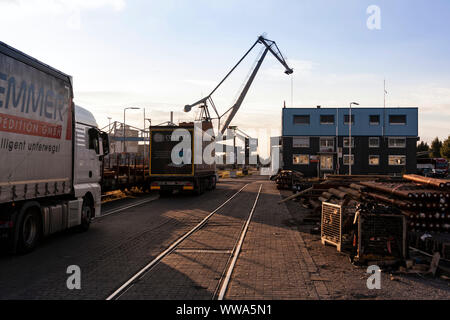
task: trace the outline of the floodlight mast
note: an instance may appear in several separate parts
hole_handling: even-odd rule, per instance
[[[268,52],[271,52],[275,57],[285,68],[285,72],[288,76],[293,73],[293,69],[288,66],[286,61],[275,42],[265,38],[263,36],[259,36],[257,40],[238,62],[211,92],[209,95],[190,105],[186,105],[184,108],[184,112],[189,112],[193,107],[198,106],[201,108],[201,115],[205,121],[210,121],[214,120],[210,116],[208,109],[208,102],[216,113],[218,122],[218,129],[222,135],[228,127],[238,111],[254,80]],[[265,45],[265,49],[254,68],[247,82],[234,105],[221,115],[220,116],[211,97],[212,95],[223,83],[237,67],[248,55],[258,43]],[[220,125],[220,120],[226,113],[230,112],[222,127]]]

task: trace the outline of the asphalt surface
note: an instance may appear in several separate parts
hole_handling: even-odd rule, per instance
[[[247,186],[234,198],[209,219],[205,225],[177,247],[175,251],[163,259],[155,268],[151,270],[135,285],[123,294],[119,299],[195,299],[210,300],[217,297],[217,293],[232,252],[240,235],[244,223],[247,219],[258,192],[259,183],[252,183]]]
[[[0,255],[0,299],[104,299],[132,275],[200,221],[210,212],[221,204],[245,184],[244,180],[233,182],[223,182],[217,185],[217,189],[199,196],[183,195],[182,194],[167,198],[163,198],[130,208],[95,220],[88,232],[80,233],[70,230],[48,238],[32,253],[20,256],[12,256],[5,254]],[[69,276],[66,269],[72,265],[80,266],[81,272],[81,290],[68,290],[66,283]],[[134,199],[107,204],[104,209],[106,213],[117,208],[132,204],[142,199]]]
[[[91,299],[102,300],[108,297],[162,252],[197,225],[206,217],[244,186],[243,190],[214,214],[209,220],[160,261],[129,286],[118,298],[123,300],[134,299],[197,299],[208,300],[216,298],[230,264],[231,256],[254,204],[260,187],[261,191],[226,292],[224,299],[450,299],[450,282],[439,279],[382,274],[382,290],[369,290],[366,285],[368,275],[365,269],[353,266],[345,255],[339,254],[334,247],[321,245],[319,236],[308,233],[311,226],[302,219],[310,213],[293,201],[283,204],[278,204],[282,197],[290,194],[283,191],[282,195],[266,177],[254,176],[240,179],[222,179],[215,190],[199,196],[177,194],[165,199],[153,194],[110,202],[103,206],[103,216],[94,220],[88,232],[80,233],[70,230],[45,239],[35,251],[29,254],[13,256],[0,252],[0,299]],[[68,267],[76,265],[81,269],[81,289],[69,290],[67,286]]]

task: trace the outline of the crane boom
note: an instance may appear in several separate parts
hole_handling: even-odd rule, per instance
[[[259,36],[257,40],[238,62],[228,73],[212,91],[209,95],[203,98],[191,105],[186,105],[183,111],[188,112],[195,106],[200,105],[200,107],[205,109],[205,113],[207,116],[207,122],[212,120],[209,116],[209,112],[207,112],[207,105],[208,101],[211,103],[217,115],[217,119],[219,120],[219,130],[222,135],[228,127],[238,111],[254,80],[268,52],[272,53],[275,57],[285,68],[285,73],[289,75],[293,73],[293,69],[288,66],[286,61],[275,42],[265,38],[263,36]],[[211,95],[216,91],[229,76],[254,48],[259,42],[266,47],[262,54],[252,72],[237,100],[233,106],[220,116],[217,111],[212,101]],[[227,112],[230,112],[221,129],[220,127],[220,120]]]
[[[223,134],[225,130],[226,130],[239,109],[252,83],[256,76],[257,72],[258,72],[263,61],[269,50],[266,48],[263,53],[261,57],[256,65],[254,70],[253,71],[241,93],[236,102],[231,109],[231,111],[228,117],[220,130],[220,133]]]

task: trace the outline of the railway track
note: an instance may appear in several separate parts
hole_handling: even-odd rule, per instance
[[[106,298],[106,300],[118,300],[123,296],[140,280],[151,273],[154,269],[163,259],[167,258],[187,239],[200,230],[203,230],[208,227],[207,223],[214,215],[220,211],[243,191],[251,183],[248,183],[240,189],[215,209],[209,213],[206,217],[186,233],[171,244],[157,256],[142,268],[134,274],[126,281]],[[229,256],[227,263],[220,278],[216,289],[212,295],[211,299],[223,300],[225,296],[238,258],[251,220],[253,216],[262,189],[262,185],[261,183],[252,207],[245,221],[240,227],[239,237],[235,239],[233,247],[226,251]],[[197,249],[199,251],[209,252],[211,248],[209,250],[201,249]]]
[[[92,220],[93,222],[97,222],[108,216],[119,213],[124,212],[125,210],[133,208],[156,200],[159,196],[151,196],[149,198],[131,203],[126,205],[121,206],[121,207],[109,210],[104,213],[98,217],[97,217]]]

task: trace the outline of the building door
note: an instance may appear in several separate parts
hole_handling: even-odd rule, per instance
[[[321,155],[320,158],[320,170],[323,171],[332,171],[334,167],[333,164],[333,155]]]

